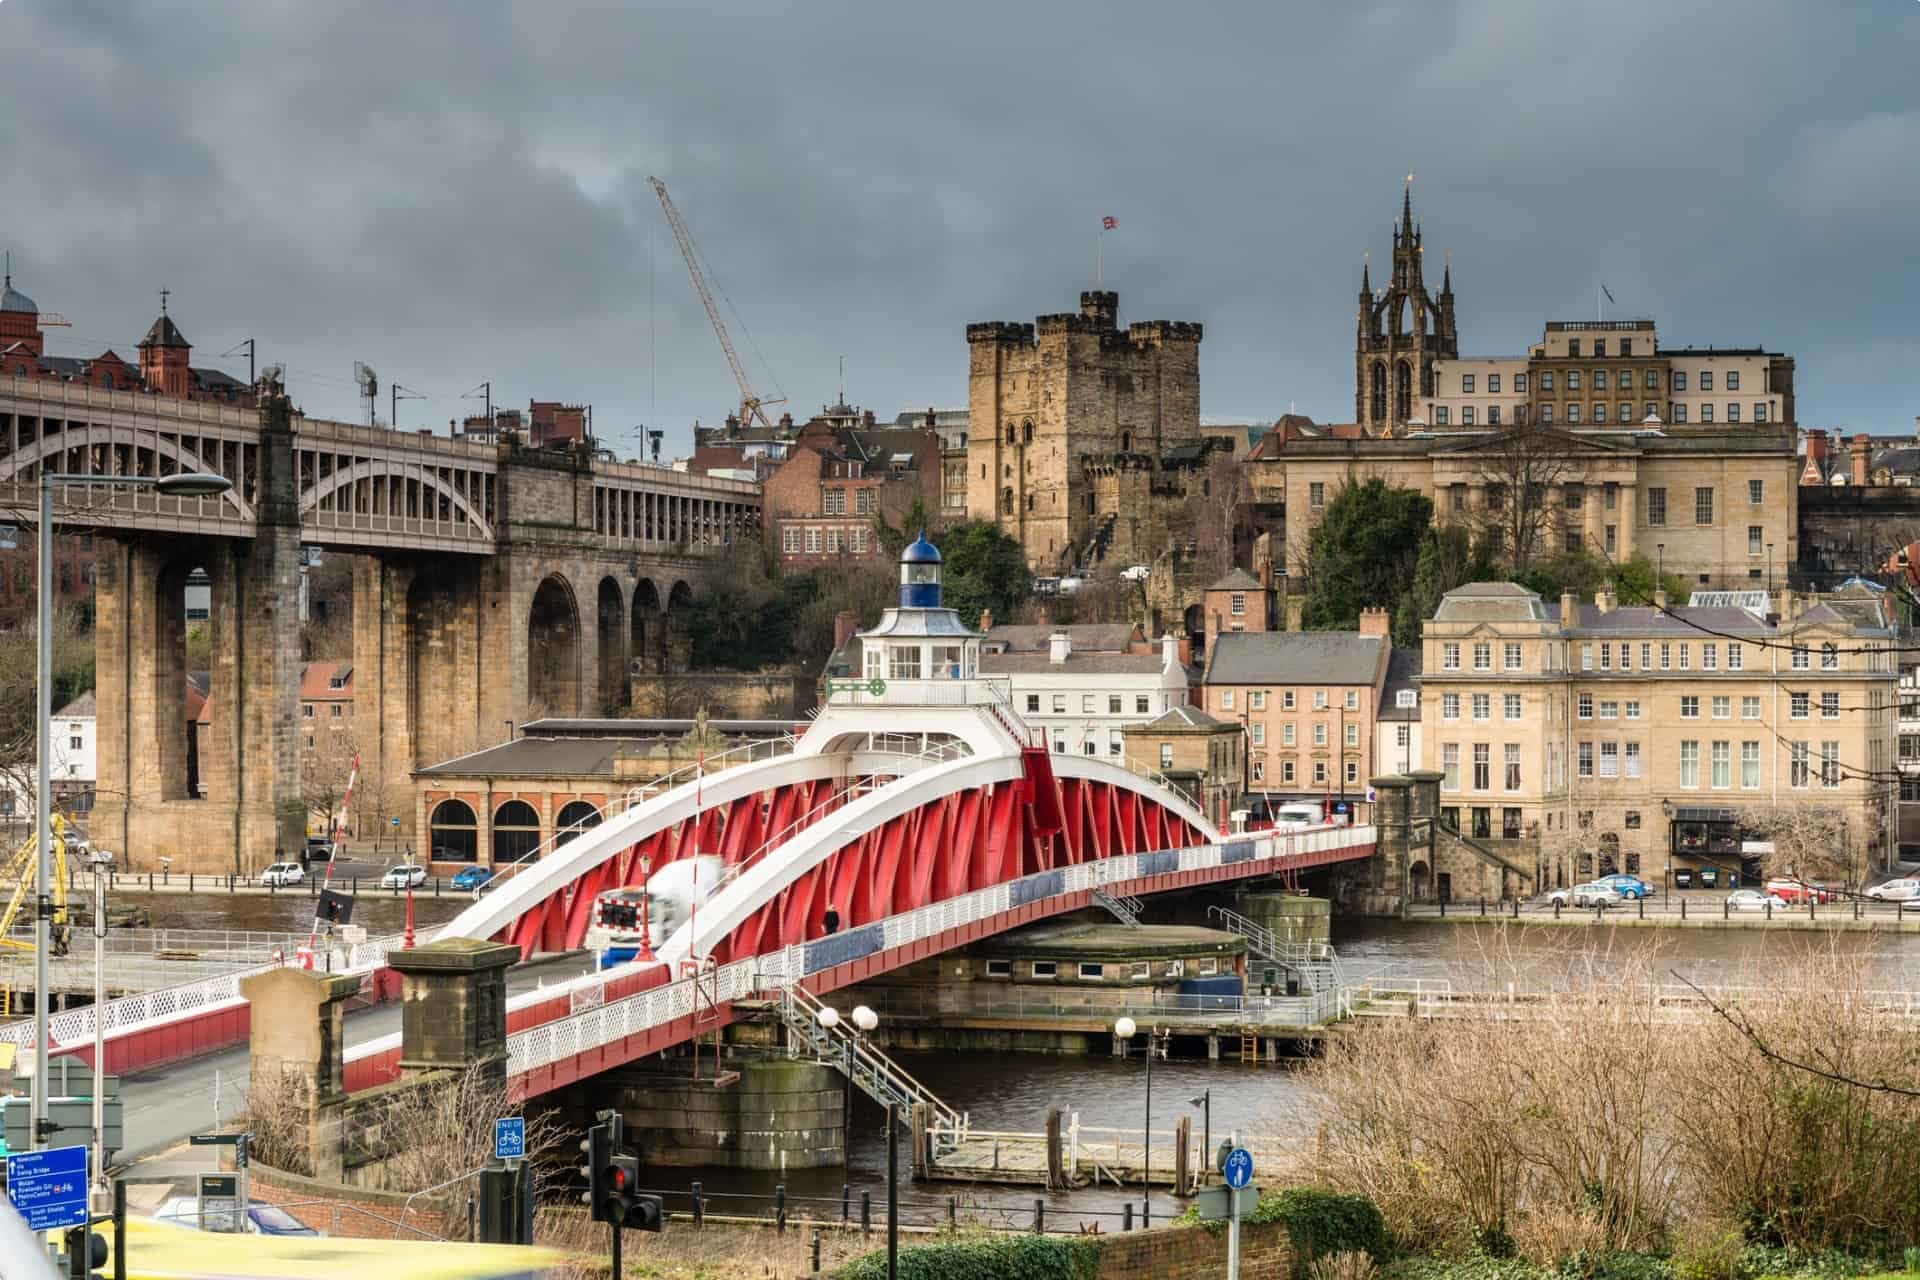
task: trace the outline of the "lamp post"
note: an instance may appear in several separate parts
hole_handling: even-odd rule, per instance
[[[1207,1088],[1201,1096],[1190,1099],[1189,1104],[1203,1109],[1203,1131],[1202,1164],[1200,1174],[1200,1184],[1204,1185],[1211,1166],[1212,1158],[1210,1136],[1210,1111],[1211,1089]]]
[[[44,1148],[47,1137],[49,961],[51,918],[51,744],[53,497],[56,487],[101,485],[155,489],[164,496],[199,498],[221,495],[233,487],[228,478],[212,473],[182,473],[165,477],[97,476],[41,472],[38,483],[39,526],[37,547],[36,784],[35,825],[36,842],[34,1087],[30,1110],[30,1151]]]
[[[886,1126],[887,1156],[887,1280],[896,1280],[898,1244],[898,1199],[897,1158],[898,1104],[890,1100],[887,1105]],[[859,1005],[850,1013],[855,1029],[855,1037],[870,1034],[878,1027],[879,1017],[869,1006]],[[843,1116],[843,1127],[847,1122]]]
[[[1145,1107],[1143,1129],[1142,1175],[1143,1187],[1143,1227],[1150,1224],[1150,1179],[1152,1059],[1153,1055],[1152,1032],[1149,1028],[1146,1047]],[[1139,1028],[1132,1018],[1123,1015],[1113,1023],[1113,1035],[1125,1046]]]
[[[105,1174],[104,1119],[104,1019],[102,1015],[105,999],[105,941],[107,932],[106,891],[113,855],[109,850],[91,850],[89,861],[93,872],[93,933],[95,942],[93,1035],[94,1041],[91,1122],[93,1134],[93,1194],[98,1198],[109,1190]]]

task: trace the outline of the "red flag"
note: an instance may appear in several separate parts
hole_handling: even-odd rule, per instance
[[[1117,228],[1117,218],[1110,216],[1105,216],[1102,220],[1102,230],[1111,230]]]

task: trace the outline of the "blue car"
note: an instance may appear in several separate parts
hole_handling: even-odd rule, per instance
[[[466,891],[478,890],[493,878],[493,871],[489,868],[475,865],[465,868],[456,874],[451,881],[451,887],[457,890]]]
[[[1652,891],[1651,885],[1635,876],[1628,874],[1617,874],[1599,878],[1598,883],[1606,885],[1625,899],[1639,899],[1648,896]]]

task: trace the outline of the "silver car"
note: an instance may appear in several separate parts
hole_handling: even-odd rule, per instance
[[[284,886],[304,883],[305,873],[297,862],[276,862],[261,872],[259,878],[261,884],[265,886]]]
[[[1901,902],[1911,902],[1920,898],[1920,879],[1904,878],[1889,880],[1866,890],[1866,896],[1872,900]]]
[[[1726,900],[1727,907],[1731,910],[1765,910],[1770,907],[1777,908],[1784,908],[1789,904],[1779,895],[1751,889],[1742,889],[1729,894]]]
[[[1618,904],[1624,900],[1621,894],[1605,883],[1590,882],[1567,888],[1556,889],[1548,895],[1548,902],[1555,904],[1580,908],[1610,907]]]

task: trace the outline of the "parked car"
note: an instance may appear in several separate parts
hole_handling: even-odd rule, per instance
[[[388,869],[381,879],[380,888],[405,888],[418,886],[426,881],[427,873],[425,867],[415,864],[399,864]]]
[[[1827,888],[1817,882],[1806,882],[1791,878],[1775,878],[1765,882],[1763,891],[1777,896],[1789,904],[1803,904],[1809,900],[1822,905],[1832,900],[1832,894]]]
[[[493,877],[494,873],[492,869],[480,866],[470,866],[459,871],[451,880],[451,886],[457,890],[468,891],[477,890],[489,882]]]
[[[1594,883],[1605,885],[1626,899],[1636,899],[1643,898],[1654,892],[1653,886],[1634,875],[1622,873],[1599,877]]]
[[[1150,575],[1149,566],[1142,564],[1136,564],[1122,570],[1120,576],[1123,580],[1135,582],[1146,581]]]
[[[265,1235],[314,1237],[320,1234],[274,1204],[252,1199],[248,1205],[248,1233]],[[157,1222],[194,1229],[204,1229],[198,1196],[187,1195],[171,1197],[164,1201],[153,1218]]]
[[[259,876],[260,883],[267,886],[284,886],[304,883],[305,873],[297,862],[276,862],[263,870]]]
[[[1911,902],[1920,898],[1920,879],[1904,878],[1886,881],[1867,890],[1866,895],[1871,899],[1880,901]]]
[[[1577,908],[1610,907],[1623,901],[1622,895],[1603,882],[1589,882],[1566,888],[1557,889],[1548,894],[1548,902],[1565,906],[1570,905]]]
[[[1770,907],[1784,907],[1788,904],[1779,895],[1751,889],[1735,890],[1727,896],[1726,904],[1730,910],[1764,910]]]
[[[326,837],[308,836],[305,842],[305,850],[309,859],[324,861],[329,859],[332,854],[332,841]]]

